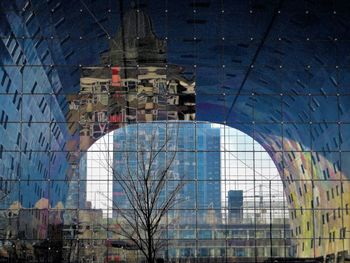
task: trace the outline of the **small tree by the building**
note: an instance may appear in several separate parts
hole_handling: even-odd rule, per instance
[[[138,140],[134,142],[134,150],[131,151],[124,146],[122,165],[120,166],[112,162],[108,164],[108,168],[113,174],[113,180],[119,185],[120,191],[118,194],[121,198],[118,200],[113,199],[113,209],[117,218],[118,224],[118,235],[130,240],[142,253],[148,263],[154,263],[159,255],[159,251],[166,245],[165,232],[170,224],[175,220],[175,213],[170,211],[183,201],[181,191],[185,185],[184,176],[172,172],[172,166],[176,158],[177,138],[177,133],[172,126],[171,135],[166,132],[164,136],[160,136],[157,129],[152,129],[149,134],[138,135]]]

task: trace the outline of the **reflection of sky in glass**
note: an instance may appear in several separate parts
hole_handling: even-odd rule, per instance
[[[259,209],[265,213],[268,218],[270,199],[273,207],[280,207],[273,213],[280,217],[284,204],[283,186],[276,167],[268,153],[256,142],[251,137],[236,129],[221,125],[213,124],[214,127],[220,127],[221,172],[221,200],[223,209],[227,208],[227,194],[229,190],[243,190],[244,196],[244,206],[248,209],[244,216],[248,217],[253,215],[253,209]],[[89,150],[87,156],[87,200],[92,202],[92,208],[103,209],[105,216],[111,217],[112,213],[112,173],[109,167],[113,160],[113,131],[97,141]],[[250,208],[252,213],[248,212]],[[200,125],[196,127],[199,129]]]

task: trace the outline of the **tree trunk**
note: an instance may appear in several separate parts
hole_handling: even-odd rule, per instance
[[[151,244],[152,240],[149,240],[148,253],[148,263],[155,263],[153,254],[152,249],[152,248]]]

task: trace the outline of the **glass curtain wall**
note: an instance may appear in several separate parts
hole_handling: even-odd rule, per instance
[[[108,0],[0,0],[0,262],[142,262],[146,256],[142,248],[156,244],[151,260],[156,257],[174,262],[184,260],[195,262],[247,260],[251,262],[280,261],[290,257],[330,262],[342,262],[349,259],[350,249],[350,153],[350,44],[350,1],[241,0],[152,0],[119,1]],[[151,208],[153,219],[135,218]],[[152,234],[154,242],[139,243]],[[141,224],[150,231],[138,231]]]
[[[158,256],[171,260],[232,260],[236,258],[261,261],[273,257],[293,257],[293,243],[289,221],[289,212],[285,198],[281,178],[276,167],[268,153],[255,141],[249,136],[235,129],[223,125],[199,122],[156,122],[152,123],[139,123],[121,128],[99,139],[87,152],[87,199],[92,209],[102,211],[105,228],[113,242],[122,241],[133,243],[120,232],[116,233],[113,227],[123,223],[124,210],[135,209],[135,204],[128,199],[130,195],[124,186],[132,187],[131,183],[123,184],[118,181],[127,179],[137,181],[138,191],[144,191],[141,179],[136,173],[143,173],[142,165],[150,160],[143,154],[145,141],[147,148],[146,153],[151,154],[150,142],[154,137],[157,148],[153,153],[159,154],[152,165],[152,172],[156,173],[162,170],[168,160],[174,158],[167,172],[172,175],[167,178],[158,202],[161,203],[161,195],[171,195],[173,187],[181,180],[184,184],[177,195],[181,201],[168,210],[162,222],[163,230],[159,236],[164,242]],[[107,253],[113,253],[110,248]],[[170,143],[164,144],[168,139]]]

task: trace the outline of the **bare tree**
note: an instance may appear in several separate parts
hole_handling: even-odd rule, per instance
[[[166,133],[165,138],[160,138],[157,129],[153,129],[149,134],[143,134],[142,138],[134,143],[134,150],[125,149],[123,153],[124,157],[122,167],[115,164],[108,165],[113,174],[113,179],[119,186],[121,190],[121,196],[120,200],[113,200],[113,209],[116,211],[118,220],[119,234],[132,242],[142,253],[145,257],[148,263],[154,263],[160,250],[165,244],[164,234],[170,224],[176,220],[175,216],[171,217],[169,212],[184,200],[181,196],[181,191],[185,184],[184,175],[173,173],[171,168],[176,158],[177,139],[178,127],[175,136]]]

